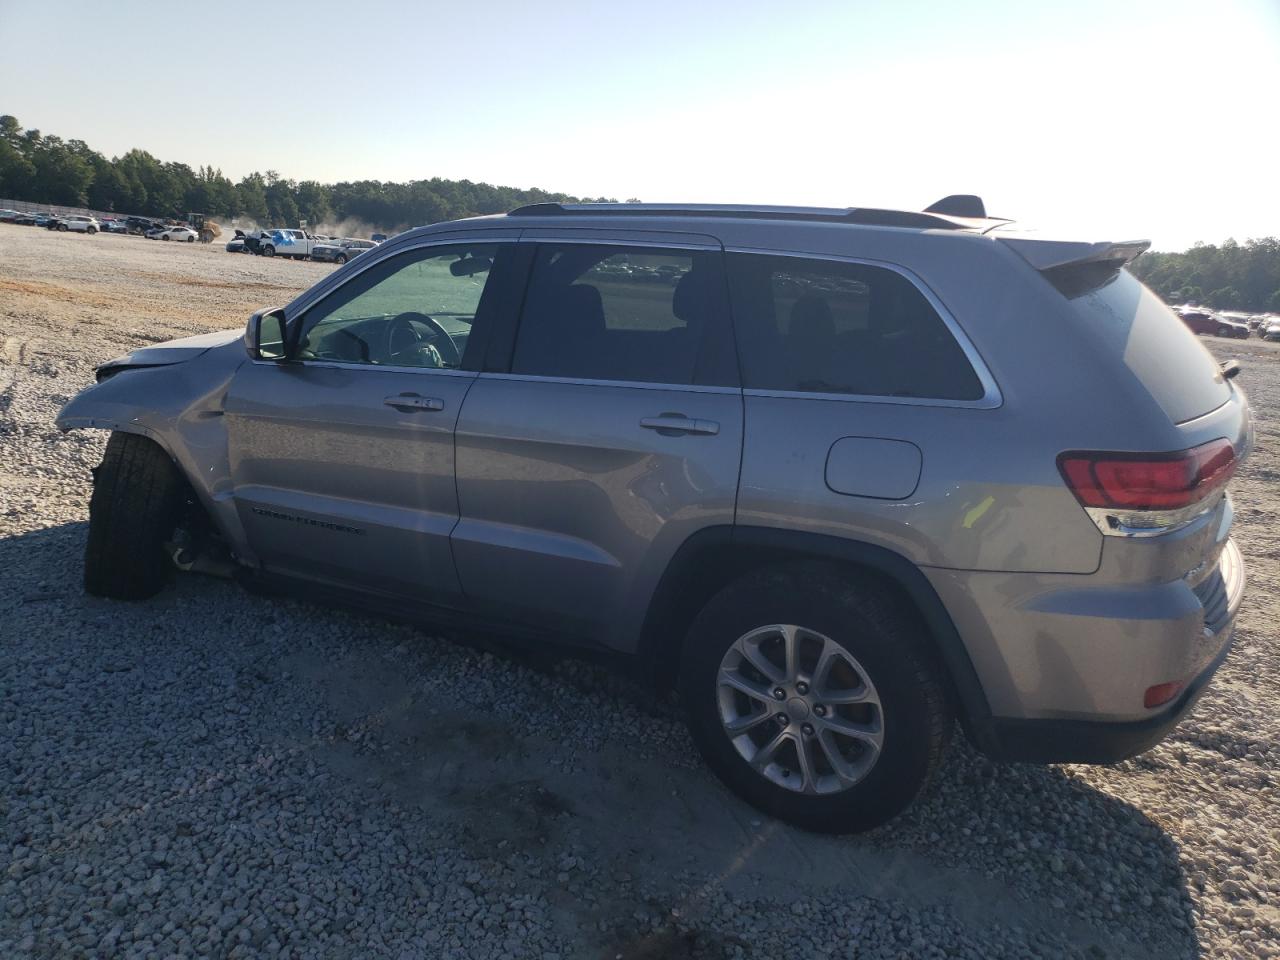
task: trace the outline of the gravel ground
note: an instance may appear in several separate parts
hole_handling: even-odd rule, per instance
[[[1280,757],[1280,660],[1276,649],[1280,547],[1275,484],[1280,477],[1280,349],[1258,342],[1212,341],[1220,356],[1239,356],[1259,424],[1259,449],[1235,484],[1238,536],[1252,579],[1233,654],[1191,718],[1150,754],[1110,768],[994,766],[958,741],[934,790],[895,824],[862,838],[813,837],[763,818],[726,793],[701,766],[673,708],[611,673],[582,663],[494,653],[379,619],[247,594],[228,582],[186,576],[156,599],[137,606],[87,598],[80,587],[90,470],[102,453],[100,434],[57,434],[51,419],[102,360],[147,342],[239,324],[254,307],[281,304],[332,268],[114,236],[85,237],[0,224],[0,671],[0,958],[161,956],[654,958],[719,957],[1280,957],[1280,808],[1274,796]]]

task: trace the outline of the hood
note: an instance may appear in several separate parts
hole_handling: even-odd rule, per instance
[[[240,330],[226,330],[168,341],[137,349],[127,354],[105,362],[97,368],[97,376],[100,381],[104,376],[123,368],[164,366],[190,360],[213,348],[223,346],[240,339],[244,332]]]

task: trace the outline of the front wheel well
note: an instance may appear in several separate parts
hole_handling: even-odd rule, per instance
[[[763,529],[746,531],[737,528],[695,535],[677,554],[661,579],[644,622],[638,652],[645,677],[665,690],[674,686],[688,628],[701,608],[726,586],[753,571],[770,566],[819,566],[837,571],[842,578],[868,583],[878,592],[891,595],[904,614],[916,618],[937,659],[948,697],[968,734],[971,720],[989,716],[989,709],[974,667],[947,611],[923,573],[909,560],[888,549],[841,538]]]

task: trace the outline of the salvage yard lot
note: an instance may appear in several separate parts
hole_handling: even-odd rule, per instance
[[[80,585],[90,474],[104,446],[101,434],[58,434],[52,418],[104,360],[151,342],[240,325],[254,308],[282,305],[334,267],[229,254],[214,246],[72,235],[0,224],[0,763],[0,958],[158,956],[657,958],[712,957],[1280,957],[1280,601],[1280,427],[1280,346],[1253,341],[1208,341],[1220,358],[1239,357],[1258,424],[1258,448],[1235,483],[1236,533],[1251,574],[1233,653],[1193,715],[1152,753],[1112,768],[995,766],[958,742],[933,789],[899,821],[862,838],[815,837],[767,820],[729,795],[700,764],[674,707],[602,668],[530,654],[506,655],[448,641],[427,630],[244,592],[229,582],[186,576],[150,603],[124,604],[85,597]]]

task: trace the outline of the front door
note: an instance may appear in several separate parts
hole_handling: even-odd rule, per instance
[[[469,600],[487,611],[538,622],[587,639],[625,648],[637,614],[680,543],[703,526],[732,524],[741,450],[743,420],[718,241],[685,235],[682,245],[635,241],[627,245],[581,242],[544,236],[537,243],[518,328],[494,340],[502,355],[495,365],[493,356],[467,396],[457,431],[457,474],[461,519],[452,540],[462,586]]]
[[[459,591],[448,539],[459,515],[454,474],[454,427],[474,377],[469,358],[483,350],[482,334],[499,305],[501,280],[515,243],[455,242],[422,246],[379,259],[288,321],[299,330],[291,362],[254,361],[241,366],[231,385],[225,407],[234,500],[252,550],[264,570],[434,602],[451,602]]]

